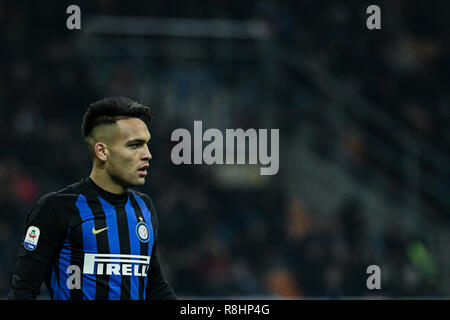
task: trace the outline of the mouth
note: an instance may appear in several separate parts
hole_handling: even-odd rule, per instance
[[[145,165],[141,167],[137,170],[140,175],[145,176],[148,174],[147,171],[147,170],[149,166],[148,164],[146,165]]]

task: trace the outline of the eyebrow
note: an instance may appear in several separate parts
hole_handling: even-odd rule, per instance
[[[139,138],[135,138],[137,139],[134,139],[127,141],[126,145],[135,144],[142,144],[146,143],[151,139],[146,140]]]

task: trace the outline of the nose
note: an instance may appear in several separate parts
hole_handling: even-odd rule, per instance
[[[147,145],[145,145],[145,151],[142,157],[142,160],[151,160],[152,158],[152,156],[149,149]]]

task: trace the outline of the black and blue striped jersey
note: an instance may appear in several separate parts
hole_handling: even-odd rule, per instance
[[[47,194],[40,198],[28,215],[23,240],[19,251],[16,271],[13,277],[9,299],[33,299],[39,294],[41,285],[44,281],[53,299],[66,300],[72,299],[124,300],[175,299],[173,291],[162,274],[157,255],[158,231],[158,221],[155,208],[151,199],[147,195],[130,189],[123,195],[112,194],[96,185],[90,178],[86,178],[59,191]],[[79,274],[79,279],[74,278]]]

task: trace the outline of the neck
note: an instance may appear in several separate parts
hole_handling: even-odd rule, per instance
[[[105,190],[111,193],[120,195],[126,193],[127,189],[120,185],[111,178],[111,176],[106,173],[105,170],[101,170],[97,169],[94,167],[91,172],[90,176],[89,177],[93,180],[96,185]]]

